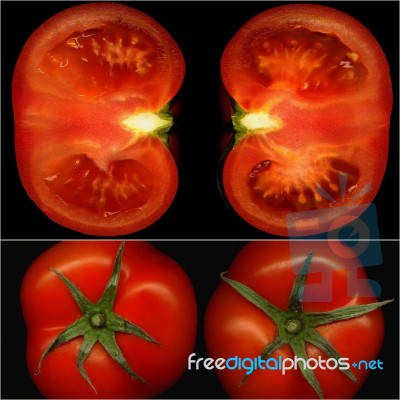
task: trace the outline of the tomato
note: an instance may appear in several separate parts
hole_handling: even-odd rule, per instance
[[[177,191],[178,175],[176,163],[168,147],[168,133],[173,123],[173,117],[169,111],[170,103],[183,82],[185,67],[183,56],[177,44],[165,29],[150,17],[130,7],[114,3],[91,3],[72,7],[57,14],[42,24],[28,39],[17,61],[12,84],[12,92],[15,127],[15,148],[19,174],[28,195],[46,215],[59,224],[71,229],[93,235],[123,235],[143,229],[158,220],[170,206]]]
[[[315,365],[310,363],[312,371],[305,377],[299,369],[288,369],[284,372],[280,369],[257,369],[248,376],[245,369],[215,369],[227,394],[233,398],[315,398],[319,396],[326,398],[352,398],[366,379],[369,371],[364,368],[358,369],[351,366],[353,362],[376,360],[383,341],[384,329],[383,315],[380,307],[390,301],[377,302],[364,270],[353,251],[338,242],[285,242],[271,242],[249,242],[237,255],[222,282],[211,298],[207,307],[205,319],[205,341],[208,353],[214,359],[222,358],[226,360],[237,357],[241,359],[253,360],[260,356],[265,360],[271,359],[294,360],[295,355],[303,359],[322,360],[332,367],[339,358],[347,359],[349,370],[345,373],[337,368],[329,368],[322,363],[322,367],[314,369]],[[279,343],[262,357],[263,352],[275,343]],[[351,307],[359,306],[357,313],[351,314]],[[296,287],[303,276],[306,282]],[[310,272],[301,269],[306,263]],[[242,285],[243,292],[238,290],[238,285]],[[315,322],[316,315],[320,323]],[[324,352],[320,347],[324,343]],[[246,289],[247,297],[243,294]],[[325,314],[331,312],[330,317]]]
[[[222,181],[226,196],[235,211],[248,223],[261,230],[279,236],[316,234],[334,229],[332,221],[342,218],[343,225],[358,217],[364,209],[358,205],[371,203],[377,193],[385,172],[388,153],[388,135],[393,96],[389,67],[382,49],[368,29],[352,17],[340,11],[320,5],[292,4],[270,9],[252,18],[234,36],[224,50],[221,62],[221,72],[223,84],[232,101],[232,121],[236,132],[234,143],[225,160],[222,173]],[[329,211],[320,215],[319,226],[315,228],[313,219],[305,220],[300,232],[288,232],[287,218],[299,212],[324,209]]]
[[[34,261],[25,274],[21,289],[21,301],[24,318],[27,326],[27,365],[32,378],[39,391],[47,398],[141,398],[154,397],[172,386],[186,370],[187,358],[195,344],[197,317],[196,301],[191,282],[181,267],[173,260],[146,242],[127,242],[123,251],[117,242],[68,241],[58,243],[43,253]],[[85,333],[84,341],[80,332],[67,334],[61,332],[72,324],[77,326],[79,317]],[[65,279],[72,283],[91,306],[84,301],[76,301]],[[58,346],[48,347],[59,337],[65,335],[68,340]],[[121,254],[120,279],[113,268],[114,259],[120,260]],[[133,323],[136,328],[132,332],[126,328]],[[114,287],[106,284],[113,279]],[[81,354],[84,348],[87,353]]]

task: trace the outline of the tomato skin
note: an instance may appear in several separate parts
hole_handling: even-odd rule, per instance
[[[42,24],[28,39],[18,59],[14,72],[12,91],[15,128],[15,148],[19,175],[27,194],[45,214],[57,223],[71,229],[90,235],[110,236],[123,235],[141,230],[157,221],[167,210],[175,197],[178,185],[178,172],[174,156],[154,132],[144,135],[128,129],[121,122],[135,113],[158,113],[177,93],[183,81],[186,66],[180,49],[168,32],[150,17],[130,7],[114,3],[92,3],[72,7],[54,16]],[[53,169],[53,163],[76,154],[86,154],[99,170],[110,173],[113,163],[122,160],[138,160],[151,174],[153,191],[146,203],[139,207],[133,205],[116,213],[106,210],[96,213],[90,212],[84,207],[69,203],[46,186],[46,181],[59,172]],[[121,78],[100,85],[105,73],[93,65],[93,76],[86,70],[73,70],[81,67],[82,62],[74,66],[56,69],[55,76],[48,64],[56,47],[75,32],[88,31],[103,27],[108,39],[115,40],[116,28],[108,28],[114,24],[126,35],[140,33],[153,53],[152,70],[143,78],[129,81],[130,77],[121,66]],[[87,87],[73,86],[75,76],[87,83]],[[70,64],[75,61],[72,54]]]
[[[269,132],[246,136],[238,142],[226,157],[223,173],[223,184],[226,195],[234,210],[245,220],[258,229],[279,236],[316,234],[332,230],[331,224],[341,213],[340,206],[368,204],[375,198],[385,173],[388,153],[390,116],[393,99],[389,66],[381,47],[371,33],[359,22],[345,13],[325,6],[305,4],[291,4],[270,9],[249,20],[234,36],[225,48],[221,62],[221,73],[224,86],[231,97],[247,112],[265,111],[280,121],[282,125]],[[275,87],[260,83],[255,76],[253,61],[257,38],[262,37],[266,40],[282,32],[290,32],[298,27],[334,37],[357,54],[367,71],[364,81],[352,90],[330,90],[312,93],[296,91],[291,88]],[[295,198],[302,189],[314,192],[319,179],[318,170],[323,177],[325,171],[315,164],[318,159],[330,154],[353,165],[359,172],[356,190],[348,194],[342,202],[337,192],[334,202],[322,208],[332,208],[331,216],[325,215],[320,228],[315,230],[311,225],[300,234],[288,230],[286,216],[291,213],[316,209],[314,205],[288,207],[284,204],[271,204],[259,199],[255,199],[249,186],[249,175],[257,164],[266,160],[274,160],[280,167],[279,174],[283,176],[284,183],[281,188],[270,182],[270,191],[278,195],[287,187],[298,186],[293,192]],[[358,217],[362,208],[358,213],[347,215],[346,223]],[[366,186],[371,188],[362,195],[357,196]],[[290,59],[285,67],[290,68]],[[297,75],[292,80],[297,83]]]
[[[55,273],[49,270],[50,266],[65,275],[76,284],[90,301],[95,302],[100,298],[110,276],[119,242],[77,242],[59,242],[41,255],[32,263],[25,276],[21,288],[21,303],[26,324],[28,328],[27,349],[27,362],[29,371],[36,386],[46,398],[142,398],[153,397],[171,387],[181,376],[186,369],[187,357],[193,349],[196,335],[197,313],[195,296],[188,277],[177,263],[146,242],[127,242],[122,258],[122,268],[114,312],[141,327],[159,342],[160,346],[150,343],[128,334],[116,333],[116,339],[127,361],[138,374],[148,381],[147,385],[137,381],[127,374],[105,351],[97,342],[83,365],[96,389],[97,395],[80,374],[76,366],[76,356],[81,343],[81,338],[74,339],[51,352],[43,361],[40,374],[34,375],[43,352],[61,331],[77,319],[82,314],[64,284]]]
[[[367,283],[365,271],[350,248],[326,242],[299,242],[291,248],[288,242],[276,241],[272,242],[250,242],[239,253],[229,268],[227,276],[250,287],[274,305],[282,309],[286,309],[295,277],[294,270],[299,271],[309,251],[313,249],[314,255],[304,293],[303,309],[307,312],[331,310],[348,305],[364,304],[376,301],[375,295]],[[222,282],[213,295],[207,307],[205,322],[205,340],[208,354],[215,359],[221,357],[227,359],[234,356],[257,358],[267,344],[274,339],[277,329],[271,319],[227,285]],[[239,387],[239,383],[245,374],[244,370],[215,370],[227,394],[233,398],[318,398],[299,370],[288,370],[284,376],[280,371],[256,371]],[[348,357],[350,363],[354,361],[376,359],[383,341],[384,327],[382,311],[379,309],[360,317],[345,321],[340,321],[316,328],[336,349],[344,357]],[[356,385],[338,370],[313,370],[321,386],[325,398],[352,398],[360,388],[367,377],[369,371],[352,369],[358,380]],[[306,350],[309,358],[327,358],[320,350],[310,344],[306,344]],[[270,356],[274,357],[293,358],[293,353],[286,344]],[[323,301],[306,301],[310,289],[317,300],[322,297]],[[330,300],[324,297],[332,284],[332,296]],[[348,276],[358,277],[350,283]],[[355,289],[350,296],[348,288]]]

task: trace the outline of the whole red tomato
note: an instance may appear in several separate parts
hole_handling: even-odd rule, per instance
[[[33,380],[39,391],[47,398],[142,398],[153,397],[168,389],[179,379],[186,369],[188,356],[193,350],[196,335],[197,315],[196,300],[190,280],[177,263],[146,242],[127,242],[124,249],[118,242],[70,242],[59,243],[43,253],[34,261],[25,274],[21,289],[22,310],[27,327],[27,365]]]
[[[72,7],[55,15],[40,26],[28,39],[16,64],[12,85],[12,93],[15,127],[15,148],[19,174],[24,187],[29,196],[46,215],[56,222],[68,228],[88,234],[101,235],[121,235],[141,230],[159,219],[171,205],[177,190],[178,176],[175,160],[169,149],[169,133],[174,119],[170,111],[170,102],[181,86],[185,70],[184,59],[178,46],[166,30],[150,17],[128,6],[112,3],[91,3]]]
[[[384,327],[382,311],[378,308],[390,301],[377,302],[366,276],[365,271],[352,250],[336,243],[306,241],[294,244],[291,249],[289,242],[250,242],[240,251],[208,304],[205,320],[205,341],[209,355],[215,359],[222,358],[226,360],[233,358],[253,360],[260,357],[264,360],[271,359],[294,360],[296,356],[304,360],[313,359],[307,371],[301,371],[301,361],[297,369],[288,369],[284,372],[270,363],[270,369],[258,369],[246,376],[246,368],[226,369],[215,369],[223,386],[231,398],[353,398],[366,379],[369,372],[368,368],[354,368],[352,362],[376,360],[383,341]],[[337,367],[347,362],[349,369],[341,370]],[[316,367],[315,360],[326,362],[320,367]],[[340,358],[347,359],[339,363]]]
[[[333,222],[341,220],[340,227],[359,216],[364,208],[357,205],[371,203],[378,191],[385,172],[388,153],[388,137],[392,99],[392,91],[389,67],[383,51],[372,34],[359,22],[343,12],[320,5],[292,4],[269,9],[249,20],[234,36],[224,50],[221,62],[221,72],[223,84],[232,102],[232,118],[235,135],[223,164],[222,181],[227,199],[237,213],[246,221],[260,230],[283,236],[315,234],[338,228]],[[303,218],[301,229],[288,232],[288,216],[300,212],[321,209],[329,210],[320,214],[317,226],[313,217]]]

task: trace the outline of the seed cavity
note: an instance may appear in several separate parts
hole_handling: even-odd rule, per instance
[[[289,211],[299,211],[312,210],[331,207],[356,198],[360,171],[356,166],[340,158],[331,157],[322,157],[310,166],[308,173],[304,176],[293,175],[278,163],[272,160],[264,160],[254,166],[249,175],[249,184],[252,195],[262,203],[272,206],[280,206],[285,208]]]
[[[306,95],[322,91],[341,92],[346,89],[347,85],[365,81],[367,71],[358,54],[347,47],[336,36],[310,31],[304,28],[296,28],[291,31],[283,32],[263,38],[255,46],[253,53],[254,70],[258,72],[253,77],[264,86],[273,89],[284,89]]]
[[[271,161],[269,160],[264,160],[255,166],[253,170],[252,170],[250,174],[250,178],[251,180],[256,178],[257,176],[261,171],[270,169],[271,165]]]
[[[100,170],[92,159],[83,154],[78,154],[62,159],[54,172],[43,178],[49,189],[65,203],[87,211],[91,213],[107,217],[117,213],[141,207],[146,204],[152,194],[153,184],[153,176],[151,172],[136,160],[118,160],[111,163],[108,171]]]
[[[54,46],[46,55],[39,67],[40,71],[48,75],[81,96],[100,96],[106,93],[135,88],[143,84],[143,78],[155,73],[161,56],[155,39],[140,30],[133,31],[123,26],[110,23],[101,27],[73,33],[67,38]]]
[[[115,68],[124,68],[130,71],[135,72],[140,75],[144,75],[152,68],[153,64],[151,60],[151,56],[149,50],[145,44],[141,43],[138,37],[134,36],[126,39],[121,37],[113,38],[93,37],[90,44],[94,54],[99,60],[100,64],[109,66],[111,75],[113,73]]]

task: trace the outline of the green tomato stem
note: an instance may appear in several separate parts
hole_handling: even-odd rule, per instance
[[[105,324],[105,318],[104,314],[103,314],[100,313],[92,315],[90,321],[91,325],[95,328],[102,328]]]
[[[300,320],[296,319],[289,319],[286,324],[285,327],[286,331],[291,334],[295,334],[299,333],[302,329],[302,324]]]

